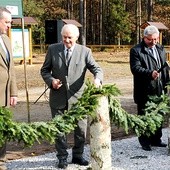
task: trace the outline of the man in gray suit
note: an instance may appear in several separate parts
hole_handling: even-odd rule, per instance
[[[48,49],[44,63],[41,69],[41,74],[45,82],[50,88],[50,98],[49,102],[53,119],[56,115],[63,114],[65,110],[69,110],[74,102],[75,104],[78,98],[80,98],[84,90],[85,84],[85,77],[87,69],[94,75],[94,83],[96,87],[100,87],[102,85],[103,77],[103,72],[101,68],[95,61],[93,57],[90,49],[82,45],[77,44],[76,42],[79,36],[79,31],[78,27],[72,24],[67,24],[63,26],[61,32],[62,38],[62,42],[50,45]],[[74,146],[72,150],[72,163],[86,166],[90,163],[83,158],[83,154],[86,135],[87,123],[87,119],[78,122],[77,127],[74,132]],[[64,168],[64,169],[68,166],[67,159],[68,154],[66,150],[67,149],[66,136],[61,136],[56,139],[56,144],[57,156],[59,160],[58,168]]]

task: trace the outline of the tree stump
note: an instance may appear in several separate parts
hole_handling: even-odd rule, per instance
[[[99,104],[96,110],[96,118],[92,119],[90,125],[90,141],[91,159],[91,166],[92,170],[110,170],[112,169],[111,160],[111,133],[110,118],[109,113],[108,98],[104,96],[100,97],[99,96],[98,102],[99,100]]]
[[[168,118],[168,155],[170,155],[170,118]]]

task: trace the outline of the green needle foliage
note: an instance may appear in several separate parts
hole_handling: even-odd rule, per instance
[[[74,130],[76,126],[77,121],[86,118],[88,115],[95,119],[96,113],[95,111],[98,105],[98,97],[103,96],[107,96],[108,98],[109,104],[110,120],[118,126],[122,126],[128,134],[129,129],[133,129],[139,137],[142,133],[146,133],[148,135],[155,132],[156,129],[161,126],[163,119],[163,115],[169,112],[169,98],[164,94],[160,97],[152,96],[147,104],[147,107],[145,111],[147,115],[141,116],[127,113],[121,106],[120,101],[115,97],[121,94],[119,89],[114,85],[105,85],[101,88],[97,88],[89,81],[87,81],[87,85],[82,97],[78,99],[77,103],[74,104],[70,110],[61,115],[56,116],[55,118],[48,122],[19,123],[12,120],[12,114],[9,109],[0,107],[0,145],[7,141],[14,141],[23,142],[25,146],[32,146],[36,142],[41,143],[42,140],[46,140],[52,143],[54,143],[57,137],[57,136],[67,134]]]

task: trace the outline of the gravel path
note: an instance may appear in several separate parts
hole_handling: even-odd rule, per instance
[[[142,150],[138,142],[137,137],[131,137],[133,138],[121,139],[123,140],[112,141],[112,170],[169,170],[170,168],[170,158],[168,155],[168,148],[164,148],[152,147],[152,151],[146,151]],[[43,155],[29,158],[28,158],[11,161],[7,162],[7,164],[8,170],[56,170],[57,160],[55,154],[56,153],[51,153]],[[84,170],[88,168],[88,167],[79,166],[72,164],[71,163],[71,151],[69,148],[68,152],[69,152],[68,162],[70,163],[67,169],[68,170]],[[169,134],[168,128],[164,129],[163,130],[163,136],[162,138],[163,142],[167,143],[168,141],[168,132]],[[90,151],[89,146],[88,144],[85,148],[85,155],[84,155],[87,160],[90,160]]]

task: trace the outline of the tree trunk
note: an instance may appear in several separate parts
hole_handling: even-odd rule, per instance
[[[91,38],[92,36],[91,40],[92,38],[91,43],[94,44],[95,44],[95,30],[94,32],[95,28],[94,30],[95,26],[95,23],[93,21],[95,20],[94,16],[96,16],[92,13],[94,13],[94,1],[92,1],[90,2],[91,6],[91,10],[90,8],[91,12],[91,23],[90,21],[91,27]]]
[[[152,20],[153,8],[153,4],[152,0],[148,0],[148,21],[152,21],[153,19]]]
[[[90,128],[90,141],[91,159],[91,166],[92,170],[110,170],[112,169],[111,160],[111,130],[109,112],[108,101],[107,97],[103,96],[98,99],[99,103],[99,105],[96,110],[96,118],[91,121]]]
[[[100,16],[99,29],[100,35],[99,44],[102,45],[103,43],[103,0],[100,0],[99,6],[100,10],[99,8],[100,13],[99,18]]]
[[[71,17],[71,12],[70,8],[71,4],[70,0],[67,0],[67,18],[70,19]]]
[[[80,29],[80,42],[82,45],[86,45],[86,16],[85,18],[86,12],[86,0],[80,0],[80,5],[79,3],[80,7],[79,9],[80,17],[80,22],[82,26]]]
[[[168,118],[168,155],[170,155],[170,118]]]
[[[137,42],[135,43],[140,43],[141,39],[141,27],[140,29],[141,23],[141,0],[137,0],[136,5],[137,9],[136,10],[137,17],[136,15],[136,20],[137,34]]]
[[[86,45],[86,0],[84,0],[83,7],[83,12],[84,10],[83,17],[83,39],[82,44],[85,45]]]

